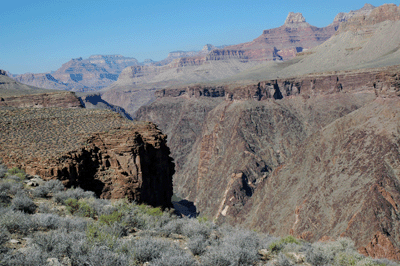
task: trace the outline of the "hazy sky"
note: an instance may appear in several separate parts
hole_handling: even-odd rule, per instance
[[[69,0],[35,0],[25,1],[13,0],[3,1],[0,7],[0,69],[7,70],[14,74],[47,72],[58,69],[64,63],[73,58],[81,57],[85,58],[95,54],[119,54],[137,59],[141,62],[145,59],[161,60],[168,56],[168,52],[178,50],[200,50],[207,42],[214,45],[235,44],[251,41],[260,35],[263,30],[282,26],[289,12],[302,12],[308,23],[322,28],[332,22],[337,13],[358,9],[365,4],[364,0],[328,0],[281,1],[261,0],[212,0],[193,1],[185,0],[164,1],[108,0],[81,1]],[[372,0],[368,3],[378,6],[388,2],[377,0]]]

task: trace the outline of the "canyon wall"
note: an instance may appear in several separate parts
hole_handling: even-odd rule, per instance
[[[68,187],[81,187],[86,190],[94,191],[100,198],[115,199],[126,198],[130,200],[155,206],[172,207],[171,198],[173,193],[172,188],[172,176],[174,172],[174,166],[169,149],[166,144],[167,136],[162,133],[154,124],[146,122],[132,122],[111,111],[87,109],[83,108],[78,98],[71,92],[53,92],[55,93],[34,94],[4,97],[0,97],[0,160],[9,167],[17,167],[23,169],[28,175],[38,175],[46,180],[53,179],[59,179]]]
[[[169,144],[176,163],[176,173],[174,177],[174,190],[176,194],[194,202],[200,213],[221,222],[239,223],[255,229],[283,236],[289,234],[313,241],[326,237],[350,236],[361,252],[372,256],[399,259],[400,237],[397,232],[400,219],[397,209],[400,202],[399,175],[400,171],[399,154],[399,131],[400,87],[399,66],[386,68],[313,74],[295,78],[271,80],[252,84],[242,84],[198,85],[157,91],[157,101],[142,108],[137,113],[138,119],[153,121],[171,137]],[[362,223],[369,218],[371,224]],[[387,206],[380,212],[381,206]]]

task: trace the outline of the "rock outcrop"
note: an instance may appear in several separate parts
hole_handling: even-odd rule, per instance
[[[376,6],[374,6],[370,4],[365,4],[363,8],[359,9],[360,10],[351,11],[347,13],[340,12],[334,19],[334,22],[332,23],[338,23],[345,22],[356,16],[368,16],[375,7]]]
[[[297,25],[304,23],[306,23],[306,21],[302,14],[300,13],[289,12],[289,14],[286,19],[284,24],[287,26],[290,26],[294,24]]]
[[[194,202],[200,213],[221,221],[241,224],[278,235],[290,234],[314,241],[326,236],[332,237],[349,236],[355,241],[360,251],[371,256],[399,259],[399,217],[396,207],[400,204],[398,142],[400,137],[397,129],[398,125],[400,86],[399,67],[313,74],[295,78],[271,80],[254,84],[200,85],[161,90],[157,94],[158,98],[154,103],[139,110],[136,117],[156,122],[170,138],[169,144],[176,163],[176,173],[174,177],[174,191],[180,196]],[[363,223],[367,219],[371,223]]]
[[[79,91],[97,90],[108,86],[112,83],[117,80],[119,75],[124,68],[134,65],[138,65],[140,63],[134,58],[130,58],[119,55],[93,55],[86,59],[81,58],[72,59],[68,62],[64,64],[57,70],[51,73],[43,73],[37,74],[29,73],[13,76],[12,78],[19,82],[33,86],[49,89],[55,89]]]
[[[255,60],[287,60],[294,57],[299,52],[309,49],[322,43],[331,37],[335,32],[338,26],[332,25],[323,28],[319,28],[308,24],[302,14],[290,12],[283,26],[277,28],[265,30],[263,31],[262,35],[255,39],[251,42],[225,47],[224,50],[240,50],[245,58]]]
[[[31,107],[41,108],[46,107],[52,107],[75,108],[81,108],[82,104],[73,92],[48,92],[50,93],[45,93],[26,95],[5,97],[1,97],[0,93],[0,107],[4,106],[11,107],[20,107],[24,108]]]
[[[174,164],[171,159],[169,149],[166,145],[166,137],[154,124],[146,122],[133,122],[122,118],[117,114],[111,111],[89,110],[81,108],[8,108],[0,108],[0,158],[8,167],[19,167],[31,175],[39,175],[44,179],[61,179],[66,186],[77,186],[93,191],[101,198],[126,198],[156,206],[171,207],[172,187],[172,176],[174,172]]]
[[[362,15],[354,16],[349,19],[339,27],[339,32],[343,32],[351,30],[352,31],[356,31],[363,28],[380,23],[384,21],[400,21],[400,8],[394,4],[385,4],[369,11]]]

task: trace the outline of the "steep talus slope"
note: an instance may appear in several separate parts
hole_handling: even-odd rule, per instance
[[[400,228],[400,110],[399,98],[379,99],[335,121],[313,134],[301,144],[291,158],[277,168],[263,183],[250,201],[253,206],[246,208],[249,212],[243,218],[252,227],[261,230],[265,228],[279,235],[293,234],[315,242],[325,236],[335,237],[346,236],[353,238],[361,252],[367,255],[392,258],[400,261],[400,237],[398,233]]]
[[[246,224],[251,227],[277,234],[284,235],[291,233],[314,240],[321,238],[320,231],[303,227],[291,231],[294,221],[290,224],[288,216],[280,215],[280,208],[294,217],[297,205],[293,209],[279,200],[286,195],[272,189],[265,192],[271,179],[279,184],[279,177],[276,173],[289,162],[293,162],[293,170],[301,166],[308,170],[316,163],[302,160],[298,156],[304,153],[303,147],[314,135],[358,110],[369,110],[367,106],[386,104],[374,100],[387,98],[394,102],[398,101],[400,93],[399,67],[313,74],[294,78],[265,81],[254,84],[242,84],[198,85],[172,89],[165,89],[157,92],[158,99],[150,105],[141,108],[137,114],[138,119],[150,120],[159,123],[161,129],[171,135],[171,152],[177,163],[174,185],[175,193],[195,203],[198,210],[205,215],[221,221]],[[311,184],[315,191],[324,185],[330,193],[338,189],[321,178],[310,179],[307,171],[296,178]],[[344,232],[345,228],[339,234],[333,224],[349,223],[352,216],[347,215],[336,221],[333,216],[326,216],[333,220],[324,227],[327,236],[337,237]],[[358,237],[361,232],[358,227],[348,235],[354,239],[359,247],[366,247],[376,232]],[[306,208],[315,208],[314,212],[306,212],[305,221],[319,219],[317,215],[324,215],[324,205],[311,205]],[[281,185],[286,194],[303,195],[299,186],[292,187],[293,180],[288,177],[288,181]],[[346,196],[348,201],[358,201],[358,187],[354,187]],[[270,210],[256,211],[257,206],[263,206],[268,203],[275,206],[272,214]],[[376,256],[383,256],[376,245],[369,248],[369,254]],[[346,207],[346,213],[355,213],[360,205],[355,204]],[[394,247],[399,247],[398,235],[394,232],[395,238],[387,242]],[[327,140],[326,147],[321,148],[321,153],[333,147],[335,142]],[[368,208],[380,208],[376,201],[364,204]],[[341,212],[341,204],[337,204],[332,208],[337,212]],[[377,157],[369,157],[367,162],[372,163]],[[393,224],[397,221],[395,216],[388,220]],[[362,149],[350,151],[364,153]],[[396,122],[394,117],[388,123]],[[392,253],[386,255],[396,258]],[[364,170],[355,167],[359,172]],[[309,231],[316,235],[310,236]],[[282,223],[282,229],[277,229]],[[391,146],[386,142],[385,147]]]

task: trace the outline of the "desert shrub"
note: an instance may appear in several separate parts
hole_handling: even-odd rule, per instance
[[[3,253],[7,251],[7,248],[3,246],[10,238],[8,230],[3,226],[0,226],[0,253]],[[1,262],[1,258],[0,260]]]
[[[200,255],[204,253],[206,249],[207,246],[210,245],[209,241],[206,239],[204,235],[194,235],[196,236],[192,236],[187,242],[187,246],[189,249],[193,254],[194,255]]]
[[[116,207],[112,205],[110,201],[105,199],[92,198],[88,198],[87,200],[88,204],[92,207],[99,216],[102,215],[109,215],[117,211],[117,208]]]
[[[59,228],[65,230],[65,232],[74,232],[72,231],[81,232],[85,232],[87,229],[88,222],[86,219],[79,217],[60,217],[60,219],[59,224],[60,222]]]
[[[123,216],[123,214],[122,213],[118,211],[114,211],[114,212],[108,215],[104,214],[100,215],[99,218],[99,222],[103,224],[110,225],[117,222],[120,222]]]
[[[2,226],[6,228],[10,233],[19,233],[25,235],[30,231],[36,230],[36,227],[34,222],[32,221],[31,216],[23,212],[10,209],[7,210],[0,213],[0,226]]]
[[[48,265],[46,261],[47,258],[40,251],[33,248],[25,248],[23,251],[9,252],[3,256],[0,262],[0,265],[17,266],[39,266]]]
[[[32,216],[32,220],[36,225],[39,230],[54,230],[60,227],[62,218],[60,216],[53,214],[48,214],[37,213]]]
[[[163,214],[161,208],[157,207],[152,207],[148,205],[144,204],[140,204],[142,205],[138,205],[139,209],[144,213],[151,216],[162,216]]]
[[[20,177],[22,176],[13,175],[9,175],[8,174],[7,179],[14,182],[22,182],[23,180],[24,179]]]
[[[169,212],[163,212],[159,213],[159,208],[144,207],[140,207],[137,205],[131,205],[129,211],[125,211],[118,208],[120,210],[125,214],[122,220],[122,223],[132,230],[132,228],[145,229],[156,229],[158,230],[173,219],[175,218]]]
[[[32,192],[35,197],[45,198],[49,196],[50,193],[55,193],[60,192],[64,190],[64,186],[60,180],[49,180],[42,185],[38,187],[34,188]]]
[[[307,251],[306,256],[307,262],[313,265],[318,265],[331,264],[342,265],[342,263],[348,263],[345,265],[355,265],[359,261],[361,261],[364,257],[357,252],[353,241],[347,238],[340,238],[336,241],[324,243],[317,242],[312,244],[310,248]]]
[[[39,186],[35,188],[32,191],[32,195],[35,197],[42,198],[46,198],[49,192],[47,188],[43,186]]]
[[[165,224],[160,230],[167,236],[168,236],[171,234],[183,234],[183,228],[188,219],[186,218],[182,218],[184,219],[174,219]]]
[[[7,182],[3,182],[1,183],[0,184],[0,206],[8,206],[11,202],[11,198],[9,195],[9,191],[11,187],[11,183]]]
[[[153,260],[157,259],[161,257],[163,252],[170,248],[171,244],[167,241],[162,239],[148,237],[144,237],[136,240],[132,240],[124,242],[121,246],[120,249],[122,253],[129,255],[132,262],[141,263],[149,262]]]
[[[301,242],[294,237],[290,235],[283,238],[278,241],[273,242],[269,244],[268,248],[273,252],[278,252],[282,250],[283,248],[289,244],[292,244],[299,245]]]
[[[25,179],[26,174],[25,173],[24,171],[16,167],[14,167],[10,169],[9,168],[6,174],[6,177],[10,178],[10,176],[16,176],[20,179]]]
[[[65,191],[61,191],[56,193],[55,192],[53,196],[55,201],[58,203],[64,204],[66,202],[64,201],[71,198],[74,199],[79,200],[79,199],[95,197],[95,196],[94,192],[90,191],[84,191],[84,190],[80,188],[76,188],[74,189],[69,189]]]
[[[34,213],[37,208],[37,206],[28,196],[24,191],[19,191],[12,200],[11,203],[11,208],[18,211],[22,211],[30,214]]]
[[[105,246],[93,246],[86,254],[82,254],[74,259],[76,265],[105,265],[122,266],[129,265],[127,256],[124,254],[119,254],[112,251],[109,247]]]
[[[66,207],[69,213],[73,215],[78,215],[76,216],[95,218],[96,214],[95,210],[83,199],[79,199],[79,200],[72,198],[68,198],[70,199],[65,200]]]
[[[209,223],[201,223],[196,219],[185,219],[186,221],[183,225],[181,231],[182,229],[182,234],[189,237],[196,235],[202,235],[206,238],[208,238],[211,232],[211,228],[213,225]]]
[[[7,178],[8,179],[3,179],[0,183],[0,202],[6,204],[10,203],[11,201],[11,196],[16,195],[18,192],[23,190],[23,184],[19,183],[17,183],[14,181]]]
[[[41,252],[45,258],[57,258],[61,261],[63,257],[68,257],[71,259],[76,258],[88,252],[88,248],[86,242],[86,237],[84,233],[80,232],[68,232],[64,230],[54,230],[47,233],[37,232],[31,239],[27,244],[28,248],[33,248]],[[80,265],[79,263],[74,265]]]
[[[7,172],[7,167],[4,165],[0,163],[0,178],[3,178]]]
[[[361,263],[358,263],[355,265],[360,266],[369,265],[386,266],[398,266],[398,263],[389,260],[385,258],[383,259],[371,259],[374,264],[365,264],[369,262],[370,258],[365,258],[364,261],[365,261],[364,265],[362,260]]]
[[[52,207],[51,204],[47,202],[42,202],[44,203],[40,203],[37,210],[38,213],[57,213],[57,209]]]
[[[232,256],[235,256],[235,251],[239,251],[237,247],[233,246],[231,250],[226,246],[222,246],[217,249],[211,249],[204,254],[204,255],[200,257],[201,263],[202,266],[220,266],[241,265],[237,262],[232,261],[234,260]],[[250,264],[242,264],[245,265],[252,265]]]
[[[119,238],[127,235],[127,231],[125,227],[121,224],[115,223],[109,226],[107,225],[103,225],[99,223],[89,223],[86,230],[87,241],[92,245],[100,245],[107,246],[110,248],[114,248]]]
[[[11,195],[15,195],[19,192],[23,190],[23,184],[21,183],[11,183],[11,186],[9,190],[9,194]]]
[[[258,255],[257,251],[260,247],[260,239],[258,234],[252,231],[249,231],[241,229],[227,229],[225,228],[223,233],[224,235],[222,239],[221,239],[204,253],[201,257],[202,264],[207,265],[251,265],[255,263],[258,259]]]
[[[10,189],[11,189],[12,184],[10,183],[12,182],[6,182],[2,181],[4,182],[0,182],[0,193],[4,192],[4,193],[8,194]]]
[[[154,266],[189,266],[198,265],[197,261],[189,254],[186,253],[180,250],[179,251],[175,250],[167,249],[161,256],[160,258],[154,259],[151,263],[150,261],[149,265]]]
[[[292,266],[294,265],[284,254],[280,253],[277,258],[277,260],[276,265],[279,266]]]

